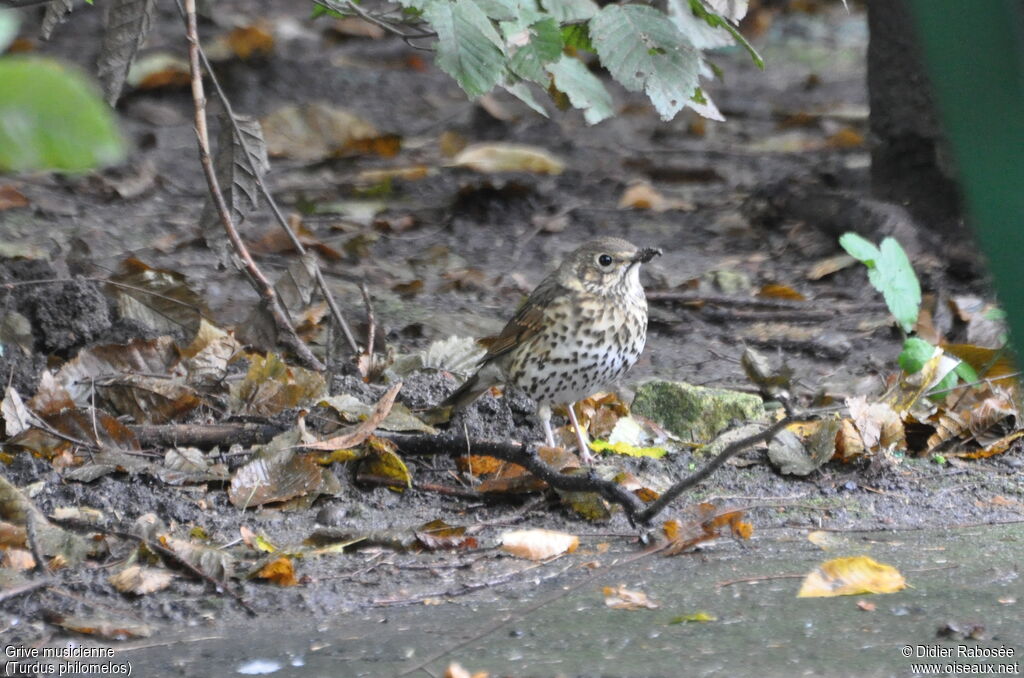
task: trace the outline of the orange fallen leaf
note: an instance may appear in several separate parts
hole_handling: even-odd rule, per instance
[[[291,559],[287,557],[280,557],[267,564],[260,569],[257,574],[258,578],[268,579],[279,586],[288,587],[297,585],[298,581],[295,576],[293,563]]]

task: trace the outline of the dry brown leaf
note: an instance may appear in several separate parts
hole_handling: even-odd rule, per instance
[[[29,550],[21,548],[10,548],[3,551],[0,560],[0,567],[13,571],[32,571],[36,566],[36,562]]]
[[[859,434],[866,452],[873,453],[892,447],[900,448],[905,447],[906,441],[902,419],[892,407],[885,403],[876,403],[868,404],[866,397],[860,396],[846,399],[846,403],[851,415],[852,420]]]
[[[287,365],[273,352],[264,356],[250,354],[251,363],[244,380],[231,386],[229,402],[232,411],[236,414],[272,416],[290,408],[309,404],[316,399],[326,395],[326,384],[322,375],[311,370]]]
[[[813,265],[806,274],[806,279],[815,281],[849,267],[857,263],[855,258],[847,254],[842,254],[833,256],[820,260]]]
[[[579,537],[570,534],[544,529],[529,529],[506,532],[501,537],[501,549],[517,557],[537,561],[545,560],[566,553],[573,553],[579,546]]]
[[[461,548],[477,548],[478,544],[476,538],[468,535],[466,526],[453,526],[440,519],[421,525],[415,532],[416,537],[423,546],[430,550]]]
[[[289,105],[279,108],[261,120],[268,152],[271,156],[286,157],[307,161],[324,160],[346,152],[355,145],[364,142],[368,144],[382,136],[374,125],[351,111],[327,103],[315,102],[303,106]]]
[[[307,449],[326,450],[347,449],[357,446],[366,440],[387,416],[403,383],[399,382],[391,387],[381,398],[376,405],[373,414],[363,422],[342,434],[326,440],[305,444],[300,447]]]
[[[797,597],[831,597],[843,595],[860,595],[868,593],[894,593],[906,587],[906,583],[900,572],[894,567],[879,563],[866,555],[831,560],[821,564],[817,569],[806,576]]]
[[[762,286],[758,291],[756,297],[802,301],[806,300],[805,296],[789,286],[781,284],[770,283]]]
[[[658,609],[660,605],[648,597],[646,593],[640,591],[628,589],[621,585],[616,587],[604,587],[603,591],[606,606],[615,609],[629,610],[652,609]]]
[[[169,571],[156,568],[136,565],[130,565],[123,570],[109,577],[108,580],[114,588],[123,593],[130,593],[138,595],[142,595],[162,590],[168,587],[173,579],[173,574]]]
[[[561,174],[565,169],[565,162],[542,148],[524,145],[497,142],[471,145],[459,152],[453,159],[450,166],[468,168],[481,173],[516,172],[527,172],[539,174]]]
[[[254,57],[265,56],[273,51],[275,42],[272,34],[267,28],[257,25],[234,28],[225,37],[226,44],[237,57],[244,60]]]
[[[693,203],[683,200],[671,198],[667,198],[659,192],[648,182],[641,181],[630,184],[620,198],[618,206],[621,210],[629,208],[662,212],[671,210],[690,211],[695,209]]]
[[[15,186],[8,184],[0,185],[0,211],[16,208],[29,206],[30,202]]]
[[[262,567],[258,572],[256,577],[269,580],[281,587],[289,587],[297,585],[299,583],[295,575],[293,562],[290,558],[282,556],[273,560]]]
[[[830,148],[845,150],[859,148],[863,146],[865,141],[863,134],[857,130],[851,127],[845,127],[830,135],[826,140],[826,146]]]

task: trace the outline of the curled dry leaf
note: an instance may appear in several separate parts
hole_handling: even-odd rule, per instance
[[[153,268],[134,257],[123,261],[117,274],[109,278],[111,295],[115,299],[121,317],[137,321],[159,332],[172,333],[180,331],[190,338],[199,328],[200,318],[210,315],[201,297],[188,286],[185,276],[174,271]]]
[[[307,449],[325,450],[346,449],[354,447],[365,441],[387,416],[403,383],[399,382],[391,387],[381,398],[376,405],[372,414],[363,422],[342,434],[329,439],[312,443],[307,443],[301,446]]]
[[[641,181],[633,183],[625,190],[618,203],[620,210],[628,208],[661,212],[672,210],[691,211],[695,209],[695,205],[688,201],[666,197],[655,189],[650,183]]]
[[[235,414],[272,416],[286,409],[308,404],[326,394],[326,385],[322,375],[311,370],[287,365],[275,353],[269,353],[264,356],[250,354],[250,368],[242,381],[233,385],[230,390],[229,405]]]
[[[603,591],[606,606],[615,609],[631,610],[650,609],[658,609],[660,605],[648,597],[646,593],[640,591],[628,589],[621,585],[616,587],[604,587]]]
[[[110,616],[77,616],[67,615],[57,612],[47,612],[43,614],[47,622],[73,632],[109,641],[149,637],[153,632],[153,628],[128,617],[118,618]]]
[[[384,479],[394,482],[386,484],[388,488],[399,492],[412,487],[412,474],[397,452],[397,446],[389,440],[378,438],[371,435],[367,440],[367,452],[361,460],[356,473],[356,481],[362,478],[378,480]]]
[[[453,526],[440,519],[421,525],[415,532],[417,538],[424,547],[431,550],[459,548],[476,548],[478,544],[476,538],[468,535],[466,526]]]
[[[573,553],[578,547],[580,539],[576,536],[551,530],[541,529],[528,529],[506,532],[501,536],[502,550],[518,557],[536,561],[545,560],[566,553]]]
[[[906,587],[906,583],[901,573],[894,567],[879,563],[866,555],[830,560],[822,564],[805,578],[797,597],[831,597],[843,595],[859,595],[871,593],[894,593]]]
[[[281,556],[272,560],[257,571],[256,577],[269,580],[281,587],[288,587],[295,586],[299,583],[295,575],[293,562],[291,558]]]
[[[566,167],[564,162],[543,148],[531,146],[498,142],[494,143],[473,144],[460,151],[453,159],[450,166],[467,168],[481,173],[522,172],[557,175],[562,173]]]
[[[261,120],[268,151],[271,156],[282,156],[305,161],[317,161],[358,151],[374,150],[373,142],[377,140],[385,141],[396,138],[383,136],[373,124],[350,111],[327,103],[317,102],[301,106],[288,105],[276,110]],[[383,155],[394,155],[397,150],[393,145],[378,149]]]
[[[107,579],[114,588],[123,593],[130,593],[138,595],[148,594],[165,589],[170,585],[174,575],[169,571],[156,568],[132,565],[111,576]]]

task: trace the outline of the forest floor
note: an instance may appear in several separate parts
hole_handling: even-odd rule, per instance
[[[663,123],[642,99],[616,91],[619,116],[591,128],[572,110],[543,118],[501,93],[473,103],[424,54],[395,39],[346,34],[281,3],[263,2],[246,10],[272,28],[277,42],[264,56],[214,62],[235,111],[262,119],[284,107],[318,102],[350,111],[402,143],[396,155],[356,152],[335,158],[286,144],[266,179],[285,213],[296,214],[347,319],[365,336],[365,282],[383,341],[396,355],[413,354],[452,336],[481,337],[499,330],[524,296],[568,252],[590,237],[615,236],[665,252],[641,273],[652,300],[647,349],[621,385],[620,398],[627,404],[638,383],[655,378],[750,392],[739,358],[748,345],[793,369],[793,401],[803,406],[883,393],[904,340],[859,264],[821,275],[821,267],[839,255],[838,236],[851,229],[876,242],[888,234],[900,239],[931,299],[992,298],[970,242],[940,241],[897,210],[884,213],[870,200],[864,14],[836,9],[778,15],[756,42],[769,66],[762,73],[738,50],[715,55],[725,79],[708,89],[727,120],[721,124],[685,114]],[[466,480],[448,457],[406,457],[415,488],[402,492],[357,483],[348,465],[334,463],[338,487],[303,505],[238,508],[219,479],[177,485],[154,473],[116,468],[87,482],[69,477],[69,467],[21,451],[6,455],[0,473],[48,516],[65,507],[97,509],[104,517],[109,553],[54,573],[52,585],[0,602],[0,630],[15,643],[56,641],[100,616],[118,619],[129,637],[199,624],[238,623],[247,613],[232,597],[180,572],[169,587],[143,595],[120,594],[107,579],[131,557],[152,565],[156,556],[113,534],[132,531],[138,518],[154,513],[175,536],[201,538],[216,548],[252,548],[252,534],[288,553],[323,524],[363,541],[354,548],[295,559],[296,587],[240,576],[228,586],[260,617],[329,617],[347,611],[481,594],[474,581],[529,591],[539,575],[488,548],[508,526],[540,526],[579,534],[584,545],[558,568],[639,550],[636,531],[619,511],[597,527],[541,492],[471,498],[424,489]],[[257,298],[234,268],[222,269],[198,232],[207,189],[197,161],[190,92],[187,86],[128,90],[117,109],[133,151],[125,167],[80,177],[0,176],[27,204],[0,210],[0,282],[56,278],[66,269],[81,276],[74,284],[17,288],[14,304],[33,313],[34,350],[0,355],[0,375],[29,400],[43,370],[58,367],[84,347],[152,339],[162,333],[121,318],[103,282],[129,258],[184,275],[219,328],[243,325]],[[1000,455],[972,460],[912,456],[830,463],[805,477],[782,475],[759,448],[726,465],[677,504],[711,500],[745,507],[755,531],[749,558],[779,531],[913,529],[1011,522],[1024,520],[1020,447]],[[566,165],[558,175],[517,172],[486,174],[451,165],[451,147],[484,142],[512,142],[540,147]],[[467,437],[533,442],[543,438],[528,405],[488,395],[460,424]],[[85,6],[38,51],[90,65],[99,46],[99,11]],[[296,261],[266,210],[257,210],[241,229],[273,279]],[[395,545],[435,519],[472,527],[482,556]],[[599,463],[666,483],[684,477],[703,462],[700,452],[677,451],[659,460],[603,456]],[[386,388],[357,378],[346,342],[332,338],[329,390],[375,404]],[[447,373],[423,371],[409,375],[397,400],[415,410],[437,402],[458,383]],[[144,53],[185,53],[180,19],[165,5]],[[774,283],[805,298],[762,308],[735,303]],[[620,204],[626,190],[642,181],[664,200],[663,211]],[[200,32],[211,43],[247,17],[231,14],[228,3]],[[198,409],[191,422],[216,423],[217,409]],[[953,341],[966,329],[949,318],[943,331]],[[270,418],[278,426],[295,421],[291,408]],[[410,168],[381,182],[370,171]],[[237,470],[245,449],[225,463]],[[686,304],[665,298],[683,292]]]

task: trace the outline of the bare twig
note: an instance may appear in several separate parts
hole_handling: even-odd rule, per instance
[[[379,16],[366,11],[354,2],[347,0],[342,6],[330,0],[314,0],[315,4],[337,12],[349,11],[365,21],[377,26],[389,33],[398,36],[407,44],[413,48],[428,51],[433,51],[412,43],[414,39],[436,37],[437,34],[403,22],[403,25],[416,32],[412,34],[406,33],[397,27],[396,24],[385,20]]]
[[[28,511],[25,516],[25,522],[26,540],[28,544],[35,563],[35,570],[49,573],[49,569],[46,563],[38,542],[38,538],[36,520],[40,518],[36,511]]]
[[[670,503],[688,489],[698,484],[719,468],[730,458],[758,443],[770,441],[787,426],[794,421],[793,417],[787,416],[761,432],[733,442],[702,468],[674,485],[635,517],[642,523],[647,523]]]
[[[54,583],[54,579],[47,577],[42,578],[9,588],[0,591],[0,602],[27,593]]]
[[[263,179],[262,175],[252,163],[253,156],[244,136],[240,131],[231,105],[204,51],[198,46],[199,55],[205,70],[232,127],[236,141],[243,147],[245,160],[249,165],[256,183],[279,225],[284,230],[296,252],[301,256],[306,255],[306,249],[282,213]],[[326,301],[333,317],[345,336],[354,354],[359,354],[359,347],[353,334],[323,276],[319,263],[314,261],[314,276],[317,284]]]
[[[200,55],[195,6],[195,0],[185,0],[184,13],[187,39],[189,44],[189,61],[194,107],[195,127],[201,163],[213,204],[223,225],[234,250],[240,259],[249,278],[274,322],[278,332],[279,341],[294,352],[305,365],[320,372],[325,368],[300,339],[280,303],[273,286],[258,267],[238,234],[218,182],[211,155],[206,119],[206,102],[201,73]]]

